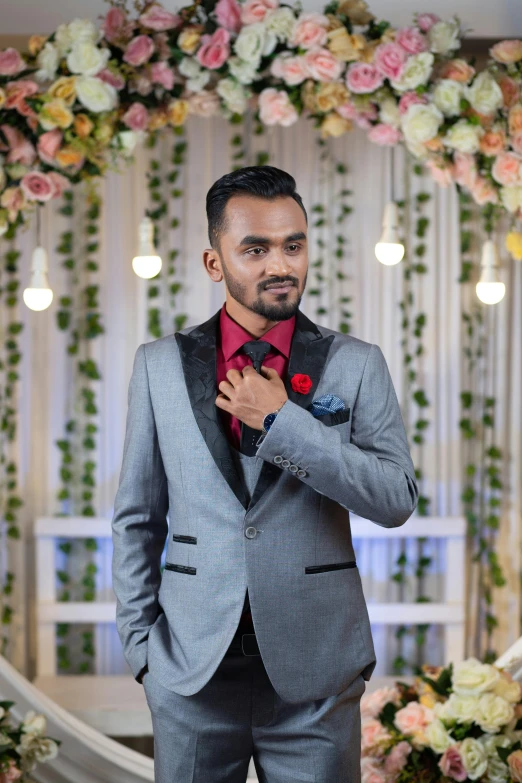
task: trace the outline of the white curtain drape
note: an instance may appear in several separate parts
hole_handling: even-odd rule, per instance
[[[50,253],[50,281],[56,297],[47,312],[33,313],[20,304],[20,317],[26,325],[19,339],[23,356],[19,389],[19,430],[15,453],[20,465],[20,489],[25,505],[20,514],[24,540],[8,544],[9,566],[18,575],[13,603],[19,610],[15,620],[11,661],[28,676],[32,676],[34,659],[34,552],[31,529],[35,517],[57,513],[60,457],[55,441],[62,437],[70,391],[65,335],[56,326],[58,299],[65,291],[65,274],[54,248],[67,220],[50,203],[42,214],[42,241]],[[141,149],[124,173],[109,173],[101,186],[102,199],[99,302],[106,334],[93,342],[103,379],[98,385],[99,431],[97,435],[96,508],[98,516],[111,516],[121,463],[127,404],[127,389],[136,347],[146,340],[147,283],[134,276],[130,263],[135,250],[137,226],[147,204],[146,170],[150,150]],[[430,219],[425,260],[429,271],[415,280],[416,309],[427,313],[421,381],[431,403],[425,414],[430,421],[424,451],[425,493],[431,497],[431,515],[461,515],[462,465],[459,396],[463,364],[461,308],[475,292],[464,291],[457,281],[460,273],[458,203],[455,190],[439,188],[425,175],[421,186],[433,195],[423,211]],[[403,266],[386,267],[376,261],[373,247],[379,236],[384,205],[390,195],[390,151],[369,142],[359,129],[330,142],[337,158],[349,167],[343,185],[354,192],[348,199],[354,210],[341,228],[346,238],[345,293],[351,296],[352,335],[379,345],[386,357],[400,402],[405,406],[400,302],[404,293]],[[519,636],[520,597],[521,449],[522,264],[513,263],[501,249],[507,297],[491,311],[492,337],[491,348],[492,392],[498,396],[497,427],[499,444],[507,454],[499,553],[509,581],[497,600],[500,652]],[[172,235],[181,251],[176,266],[184,287],[177,298],[178,310],[188,313],[187,325],[201,323],[220,307],[225,295],[223,284],[213,284],[204,271],[201,252],[208,244],[204,196],[213,182],[232,167],[230,136],[238,131],[222,119],[190,118],[186,127],[187,161],[179,186],[184,188],[179,230]],[[329,184],[322,182],[316,131],[309,121],[302,120],[290,129],[272,128],[262,136],[249,135],[246,164],[254,163],[256,150],[268,150],[270,163],[291,172],[313,223],[312,204],[337,197]],[[394,545],[378,541],[362,544],[358,553],[368,599],[395,600],[397,587],[390,579],[398,552]],[[115,629],[99,628],[96,635],[96,650],[106,674],[126,671]],[[339,292],[334,280],[320,303],[329,308],[328,291],[332,297],[332,315],[316,316],[317,298],[305,294],[300,307],[316,322],[337,329],[338,319],[334,304]],[[376,673],[388,673],[395,653],[393,629],[373,628],[379,661]],[[428,542],[425,549],[433,556],[425,590],[436,600],[445,562],[437,547]],[[35,244],[35,226],[20,234],[22,288],[27,285],[31,251]],[[404,153],[396,150],[395,198],[404,197]],[[110,553],[100,554],[100,588],[109,599]],[[438,628],[431,631],[428,658],[435,664],[440,651]],[[154,151],[166,160],[173,139]],[[318,248],[313,244],[309,261],[317,260]],[[329,229],[331,248],[338,228]],[[313,271],[310,267],[307,288],[313,287]],[[412,445],[414,462],[420,452]]]

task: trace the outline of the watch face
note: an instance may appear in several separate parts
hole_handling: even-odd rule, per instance
[[[270,413],[265,416],[263,423],[264,429],[268,430],[273,423],[275,419],[277,414],[275,413]]]

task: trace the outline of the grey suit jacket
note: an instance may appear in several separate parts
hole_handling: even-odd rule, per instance
[[[378,346],[318,325],[298,309],[285,386],[289,397],[256,453],[264,462],[251,501],[233,460],[217,406],[216,363],[219,311],[204,323],[138,346],[130,383],[123,459],[112,524],[113,542],[112,579],[117,602],[117,627],[126,659],[136,679],[144,665],[166,688],[185,696],[198,692],[214,674],[237,628],[247,586],[258,644],[269,677],[278,694],[289,702],[318,699],[340,692],[360,673],[369,680],[376,662],[366,605],[351,538],[350,511],[387,528],[402,525],[414,511],[418,500],[418,488],[399,405],[384,356]],[[346,411],[316,419],[307,408],[316,397],[333,392],[345,402]],[[295,373],[309,374],[313,384],[308,394],[295,393],[289,381]],[[167,538],[166,565],[162,574],[159,561]]]

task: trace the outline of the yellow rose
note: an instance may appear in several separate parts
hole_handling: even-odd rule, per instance
[[[71,107],[76,98],[76,78],[72,76],[70,77],[60,77],[54,82],[48,90],[48,94],[53,98],[57,98],[62,99],[66,106]]]
[[[42,35],[32,35],[29,40],[28,45],[29,52],[33,57],[37,55],[44,45],[47,40],[48,36]]]
[[[153,131],[160,129],[166,125],[169,120],[169,115],[168,111],[163,108],[158,109],[150,112],[148,124],[147,126],[148,130]]]
[[[98,122],[94,133],[95,139],[103,145],[107,145],[111,140],[114,134],[114,118],[107,117],[102,120]]]
[[[353,126],[351,121],[344,118],[335,112],[332,112],[326,116],[320,126],[321,136],[323,139],[329,136],[338,137],[351,130]]]
[[[171,125],[176,126],[183,125],[188,114],[189,110],[189,102],[183,99],[179,99],[170,103],[168,107],[168,121]]]
[[[94,127],[94,123],[85,113],[80,113],[75,116],[74,123],[74,129],[77,135],[78,136],[83,139],[89,136]]]
[[[78,166],[82,161],[84,156],[80,151],[69,145],[65,145],[56,153],[55,159],[60,167],[65,168]]]
[[[40,123],[45,130],[51,130],[56,127],[64,129],[69,127],[72,123],[74,118],[72,113],[65,103],[62,98],[55,98],[44,105],[39,115],[39,119]]]
[[[341,20],[335,15],[327,12],[326,16],[329,20],[329,24],[327,28],[328,31],[338,29],[336,28],[341,28],[345,29],[343,24]]]
[[[0,89],[0,108],[3,106],[6,100],[6,95],[5,91],[1,88]]]
[[[339,82],[330,82],[328,83],[322,83],[315,97],[316,107],[323,112],[327,112],[347,102],[350,96],[350,92],[345,85]]]
[[[305,108],[311,112],[315,112],[317,108],[316,104],[315,93],[315,83],[312,79],[307,79],[303,84],[301,88],[301,99]]]
[[[365,47],[366,41],[362,35],[356,34],[350,35],[344,26],[329,31],[327,35],[328,37],[328,48],[335,57],[343,61],[354,61],[359,59],[360,53]]]
[[[507,235],[505,241],[505,246],[507,250],[512,256],[515,260],[522,261],[522,233],[515,231],[510,231]]]
[[[367,42],[363,49],[359,53],[359,61],[368,63],[372,63],[374,59],[375,53],[375,49],[379,46],[381,42],[378,38]]]
[[[368,11],[368,7],[364,0],[342,0],[338,6],[337,11],[338,14],[346,15],[350,19],[353,24],[360,25],[366,25],[376,17]]]
[[[193,54],[199,43],[201,35],[201,30],[200,26],[188,26],[179,34],[177,41],[179,48],[186,54]]]

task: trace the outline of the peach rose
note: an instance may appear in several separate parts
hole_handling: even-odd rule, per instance
[[[321,47],[315,47],[308,50],[304,56],[306,66],[309,73],[316,81],[325,82],[333,81],[339,78],[343,69],[343,64],[333,56],[328,49]]]
[[[28,49],[31,56],[35,57],[43,47],[49,37],[45,35],[33,35],[29,38],[28,45]]]
[[[361,779],[362,783],[388,783],[385,774],[377,765],[374,759],[367,757],[361,757]]]
[[[499,80],[498,83],[501,89],[503,97],[504,106],[509,108],[515,104],[520,98],[520,90],[516,81],[512,78],[504,74]]]
[[[241,8],[236,0],[218,0],[214,10],[218,25],[232,32],[238,33],[241,28]]]
[[[150,59],[155,49],[155,44],[151,37],[146,35],[139,35],[130,41],[126,48],[123,56],[123,60],[131,65],[136,66],[142,65]]]
[[[377,717],[387,703],[391,702],[398,707],[400,703],[400,693],[396,687],[383,687],[364,695],[361,699],[360,706],[361,716],[363,719],[371,717]]]
[[[69,145],[65,145],[56,153],[56,160],[59,166],[65,169],[70,169],[72,174],[81,168],[85,157],[80,152]]]
[[[511,145],[514,151],[522,155],[522,130],[516,132],[511,138]]]
[[[11,223],[15,221],[19,211],[26,207],[26,201],[25,196],[21,188],[13,186],[6,188],[0,197],[0,206],[6,209],[8,213],[8,218]]]
[[[218,69],[223,65],[230,55],[230,32],[224,28],[218,28],[212,35],[206,34],[201,37],[201,45],[197,52],[196,56],[200,64],[204,67],[210,69]]]
[[[513,39],[509,39],[498,42],[488,50],[492,58],[499,62],[506,64],[516,63],[522,59],[522,40]]]
[[[14,109],[24,116],[36,116],[34,110],[26,103],[25,98],[29,97],[38,93],[40,88],[36,82],[29,80],[19,80],[21,81],[8,82],[5,87],[6,91],[6,96],[5,107]]]
[[[516,783],[522,783],[522,750],[516,750],[507,757],[507,761],[511,777],[513,781],[516,781]]]
[[[397,711],[394,718],[394,722],[397,728],[405,735],[417,735],[422,734],[434,717],[432,710],[416,702],[409,702],[406,706]]]
[[[492,176],[500,185],[517,185],[522,184],[522,157],[516,153],[506,152],[501,152],[496,158],[492,168]]]
[[[205,117],[210,117],[216,115],[219,111],[220,105],[220,101],[219,97],[215,91],[202,90],[201,92],[188,95],[189,113]]]
[[[10,47],[0,52],[0,75],[5,76],[12,76],[17,74],[26,68],[26,63],[16,49]]]
[[[241,22],[245,25],[264,21],[266,15],[269,11],[278,7],[279,5],[279,0],[247,0],[240,6],[240,14]]]
[[[456,58],[443,63],[438,71],[438,77],[442,79],[450,79],[458,82],[465,83],[469,82],[475,73],[475,69],[463,59]]]
[[[487,156],[492,156],[497,155],[504,149],[506,140],[504,131],[502,130],[487,130],[480,139],[479,142],[480,151]]]
[[[384,123],[379,123],[371,128],[368,134],[368,138],[372,141],[382,146],[388,146],[397,144],[402,137],[401,131],[391,125]]]
[[[316,46],[322,46],[326,44],[327,40],[327,30],[329,22],[327,17],[321,13],[311,12],[301,13],[295,24],[291,35],[287,42],[290,47],[300,47],[305,49],[309,49]]]
[[[371,718],[362,722],[361,729],[361,751],[362,755],[374,755],[378,754],[379,746],[388,742],[392,739],[391,735],[379,720]]]
[[[82,139],[87,138],[91,133],[94,128],[94,122],[84,113],[80,113],[75,116],[73,125],[75,132],[78,137]]]
[[[31,166],[36,157],[36,150],[30,141],[17,129],[4,123],[0,128],[6,138],[9,149],[6,159],[6,163],[20,163],[26,166]]]
[[[433,159],[428,159],[425,164],[433,179],[439,186],[446,187],[453,182],[453,177],[452,173],[453,169],[452,165],[445,164],[444,161],[439,162]],[[428,703],[426,706],[430,706]]]
[[[274,88],[265,88],[259,95],[259,116],[264,125],[272,125],[279,124],[286,127],[297,121],[298,117],[297,111],[291,103],[287,92],[283,90],[277,90]]]
[[[307,78],[309,78],[310,74],[307,64],[303,56],[293,55],[285,51],[284,55],[275,58],[272,62],[270,67],[270,71],[272,75],[283,80],[288,86],[300,84]]]
[[[457,184],[470,190],[471,190],[475,183],[478,173],[474,156],[470,153],[465,153],[458,150],[454,152],[453,161],[453,178]]]
[[[514,134],[521,130],[522,130],[522,103],[517,103],[511,107],[509,112],[508,119],[509,134]]]
[[[43,162],[49,165],[54,165],[56,154],[61,145],[63,138],[63,133],[59,128],[55,128],[40,135],[37,146],[38,155]]]
[[[349,65],[346,74],[346,84],[349,90],[353,93],[372,93],[383,84],[384,78],[383,74],[379,72],[375,66],[368,63],[357,62]]]
[[[498,203],[498,194],[491,182],[484,177],[478,176],[470,190],[475,202],[482,206],[487,203],[491,203],[495,204]]]
[[[411,26],[397,30],[395,38],[395,42],[403,48],[408,54],[417,54],[428,49],[427,39],[418,28]]]

